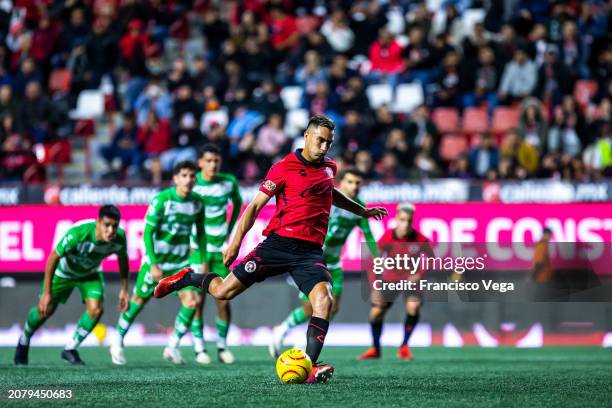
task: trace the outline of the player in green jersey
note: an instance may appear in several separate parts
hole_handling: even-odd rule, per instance
[[[100,207],[97,220],[84,220],[77,223],[68,230],[48,257],[38,306],[30,310],[17,346],[14,359],[15,365],[27,365],[30,340],[35,331],[53,314],[59,303],[65,303],[74,288],[78,288],[86,310],[79,320],[74,334],[61,354],[61,358],[74,365],[82,365],[83,363],[76,349],[96,325],[103,313],[103,300],[104,282],[102,273],[99,269],[103,259],[112,254],[118,255],[121,283],[121,289],[119,295],[119,310],[126,311],[129,299],[128,288],[129,267],[125,231],[119,227],[120,215],[119,209],[111,204]]]
[[[199,163],[201,171],[197,176],[197,182],[193,191],[203,197],[205,205],[205,225],[207,244],[205,262],[208,266],[208,270],[224,278],[228,275],[229,271],[228,267],[224,265],[222,249],[233,228],[241,210],[242,202],[237,181],[233,175],[219,172],[221,165],[221,152],[218,147],[212,144],[207,144],[200,150]],[[227,346],[227,337],[231,319],[231,311],[229,301],[216,299],[217,315],[216,323],[218,336],[217,340],[218,354],[219,361],[226,364],[234,363],[235,358]],[[211,361],[206,351],[203,338],[203,308],[205,300],[205,294],[199,289],[194,289],[201,293],[197,298],[196,312],[190,327],[193,339],[197,363],[207,364]],[[194,239],[192,239],[192,245],[193,251],[190,260],[193,270],[198,272],[202,263],[201,254]],[[232,204],[232,212],[228,222],[227,209],[230,200]]]
[[[342,269],[340,256],[344,245],[349,235],[355,227],[360,227],[373,256],[378,256],[376,242],[370,230],[368,219],[360,217],[348,211],[336,207],[332,207],[329,220],[328,230],[323,249],[323,256],[331,274],[333,301],[331,312],[331,316],[337,314],[343,287],[344,273]],[[312,314],[312,307],[305,294],[300,294],[303,304],[292,311],[282,323],[274,328],[269,348],[269,353],[273,358],[277,358],[281,349],[284,338],[290,329],[308,320]],[[339,189],[348,197],[364,206],[366,205],[358,197],[359,191],[363,181],[363,173],[355,168],[349,168],[340,173],[339,177],[340,181]]]
[[[151,200],[145,218],[144,240],[145,252],[128,310],[120,315],[117,326],[118,336],[111,346],[110,351],[113,363],[120,365],[126,364],[124,352],[124,338],[131,325],[146,303],[151,297],[158,281],[179,271],[189,265],[190,238],[194,225],[196,229],[196,236],[201,252],[206,250],[206,236],[204,228],[204,205],[201,197],[192,191],[196,181],[197,165],[190,161],[183,161],[176,164],[173,171],[173,179],[175,186],[161,191]],[[195,313],[197,293],[190,289],[178,293],[182,305],[176,320],[171,342],[163,351],[163,357],[176,364],[184,363],[178,348],[178,343],[189,327]]]

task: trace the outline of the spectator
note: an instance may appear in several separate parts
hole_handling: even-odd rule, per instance
[[[375,83],[385,76],[393,87],[399,82],[399,76],[406,68],[405,63],[402,57],[403,49],[399,42],[394,39],[390,32],[385,29],[380,29],[378,39],[371,46],[369,52],[369,57],[371,65],[369,80]]]
[[[114,170],[114,165],[115,159],[119,161],[120,178],[125,177],[126,172],[131,175],[136,174],[142,162],[142,152],[139,145],[138,138],[138,130],[136,126],[135,119],[129,115],[124,116],[121,128],[116,131],[110,144],[102,146],[100,152],[101,156],[105,159],[109,168]]]
[[[162,180],[162,174],[163,170],[158,157],[170,147],[170,125],[167,119],[159,119],[155,112],[152,110],[147,113],[146,121],[138,127],[137,138],[139,146],[147,160],[146,164],[152,173],[152,180],[154,184],[160,184]]]
[[[419,178],[423,177],[427,178],[434,177],[439,177],[442,173],[440,165],[440,160],[437,151],[434,146],[434,140],[432,136],[428,134],[422,140],[416,151],[413,168],[412,167],[411,174],[412,178]]]
[[[12,115],[16,113],[18,105],[17,101],[13,98],[13,94],[11,86],[9,84],[5,84],[0,86],[0,116],[3,116],[7,114],[11,114]]]
[[[527,96],[534,90],[537,79],[537,69],[535,63],[528,59],[527,53],[522,49],[516,49],[513,60],[505,66],[499,89],[499,97],[506,105]]]
[[[173,130],[169,149],[161,153],[160,158],[161,167],[164,172],[171,172],[175,165],[180,162],[186,160],[197,161],[197,147],[202,144],[203,140],[202,135],[198,127],[198,123],[192,113],[188,112],[182,115],[177,128]]]
[[[32,151],[31,146],[27,139],[21,135],[17,134],[12,134],[5,139],[0,147],[0,180],[9,181],[23,181],[25,173],[36,164],[36,157]]]
[[[355,166],[358,170],[362,172],[365,180],[371,180],[376,179],[377,175],[374,170],[372,157],[369,151],[361,150],[356,153],[355,158]]]
[[[170,119],[172,111],[172,100],[170,96],[160,84],[155,81],[151,81],[135,102],[134,109],[138,126],[142,126],[148,119],[150,112],[154,112],[157,118],[165,120]]]
[[[571,158],[575,157],[581,152],[581,142],[576,131],[577,119],[577,115],[565,114],[561,108],[555,110],[553,125],[550,130],[548,137],[548,152],[553,153],[559,153],[563,155],[567,155]]]
[[[273,163],[274,159],[286,151],[290,141],[287,134],[283,131],[283,124],[282,117],[278,114],[272,114],[269,118],[267,124],[261,127],[254,142],[253,151],[255,159],[259,168],[260,174],[264,174]]]
[[[327,79],[327,75],[321,65],[320,58],[316,51],[308,51],[305,56],[304,61],[304,65],[299,68],[298,69],[295,76],[295,82],[304,88],[304,92],[308,95],[314,95],[316,92],[318,83]]]
[[[333,50],[338,53],[344,53],[348,51],[352,48],[354,39],[354,34],[349,25],[345,14],[343,10],[337,8],[331,15],[329,19],[325,21],[321,28],[321,33],[323,34]]]
[[[168,90],[173,93],[180,87],[185,86],[192,87],[192,80],[189,72],[188,72],[186,63],[183,58],[177,58],[172,62],[172,67],[168,75],[166,81]]]
[[[432,69],[431,51],[430,50],[426,43],[425,33],[422,28],[418,26],[414,26],[409,33],[409,45],[404,49],[403,53],[405,60],[405,64],[409,71],[406,80],[407,82],[417,81],[421,83],[424,87],[429,84],[432,79],[434,71]]]
[[[522,139],[527,143],[533,146],[541,152],[545,151],[547,147],[548,133],[548,128],[546,120],[543,113],[543,108],[540,102],[534,98],[526,98],[521,105],[521,113],[519,123],[519,133]]]
[[[556,46],[548,44],[543,61],[538,71],[538,82],[533,94],[543,101],[547,101],[555,105],[560,103],[563,95],[569,93],[573,88],[573,82],[570,77],[569,73],[563,64],[558,61],[558,50]]]
[[[434,106],[460,107],[460,99],[459,88],[460,84],[459,61],[459,57],[457,53],[453,51],[448,53],[444,58],[442,70],[438,76],[435,86],[434,101]]]
[[[574,21],[567,21],[563,23],[562,34],[562,38],[558,43],[558,47],[560,51],[560,61],[562,62],[573,78],[589,78],[589,73],[588,66],[586,65],[585,57],[588,53],[584,43],[579,39],[576,24]]]
[[[254,110],[269,118],[273,113],[284,118],[286,110],[282,100],[276,91],[274,83],[272,80],[267,79],[261,82],[260,87],[255,89],[253,93],[251,105],[253,110]]]
[[[77,7],[70,12],[70,18],[68,23],[64,26],[63,33],[63,40],[66,50],[70,51],[77,46],[84,44],[90,33],[90,26],[86,20],[85,9]]]
[[[474,87],[472,91],[463,96],[463,103],[464,107],[470,107],[478,105],[486,101],[488,105],[489,112],[492,113],[497,105],[497,95],[496,91],[499,77],[497,68],[495,62],[495,55],[490,47],[482,47],[478,54],[478,64],[476,68]]]
[[[381,181],[386,182],[396,182],[399,180],[404,180],[407,176],[407,172],[405,168],[401,166],[397,156],[393,152],[387,151],[382,156],[378,170],[378,177]]]
[[[17,127],[24,136],[31,137],[35,143],[44,143],[52,140],[54,136],[52,127],[54,118],[54,111],[53,106],[47,97],[43,94],[39,83],[35,81],[27,83],[25,97],[20,105],[16,115]]]
[[[340,95],[342,108],[344,108],[344,112],[351,110],[357,111],[360,115],[369,115],[370,111],[369,101],[368,100],[365,92],[363,78],[355,76],[350,78],[347,83],[346,89]]]
[[[321,81],[316,85],[314,94],[311,96],[305,95],[304,99],[305,103],[305,108],[309,110],[311,116],[322,114],[332,115],[335,113],[339,112],[339,99],[335,93],[330,91],[327,82]]]
[[[489,170],[497,168],[499,161],[499,150],[495,147],[493,139],[489,133],[481,133],[478,145],[470,150],[469,155],[469,161],[472,174],[478,177],[483,178]]]
[[[426,105],[419,105],[413,112],[408,122],[406,123],[405,128],[408,141],[410,147],[415,149],[422,144],[426,136],[431,136],[434,142],[434,148],[437,149],[438,143],[438,134],[436,126],[430,118],[429,109]]]
[[[40,83],[42,83],[42,77],[36,68],[34,60],[30,58],[26,58],[21,62],[19,70],[13,79],[13,90],[16,97],[20,98],[24,96],[25,90],[27,84],[33,81]]]
[[[199,123],[203,112],[202,106],[193,96],[191,86],[184,84],[177,89],[172,111],[173,111],[173,124],[176,128],[187,116],[189,120],[195,123]]]
[[[192,66],[192,74],[194,87],[197,92],[202,92],[207,87],[212,87],[217,95],[221,95],[221,85],[223,81],[222,74],[218,71],[216,67],[210,65],[206,59],[200,56],[199,56],[194,59]]]

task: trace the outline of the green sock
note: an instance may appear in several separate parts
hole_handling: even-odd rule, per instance
[[[117,330],[119,334],[121,342],[123,342],[123,338],[129,329],[138,314],[139,314],[143,307],[142,305],[131,300],[127,311],[122,313],[119,318],[117,326]]]
[[[169,347],[177,347],[182,336],[186,333],[192,322],[196,309],[194,308],[189,308],[182,306],[176,318],[174,328],[174,332],[169,342]]]
[[[82,341],[86,338],[96,325],[99,319],[95,319],[91,317],[87,311],[83,313],[83,314],[79,320],[74,334],[72,338],[68,343],[65,350],[72,350],[79,346]]]
[[[221,319],[217,318],[216,323],[218,335],[217,345],[219,349],[223,349],[227,348],[227,337],[230,323]]]
[[[200,353],[205,351],[205,348],[203,338],[203,322],[201,317],[194,317],[191,323],[190,330],[193,338],[194,344],[194,348],[196,353]]]
[[[40,318],[37,307],[32,307],[29,312],[25,323],[23,332],[18,342],[23,345],[29,345],[30,339],[34,333],[46,320],[46,318]]]
[[[300,306],[293,310],[285,320],[283,323],[287,326],[287,329],[290,329],[302,323],[307,322],[308,318],[302,306]]]

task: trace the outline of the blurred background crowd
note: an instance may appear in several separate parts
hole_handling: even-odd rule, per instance
[[[595,180],[612,175],[612,140],[610,134],[612,53],[609,24],[611,5],[608,1],[487,0],[425,1],[393,0],[342,1],[298,0],[191,1],[169,0],[0,0],[0,181],[46,181],[48,165],[71,163],[71,150],[85,139],[88,160],[105,165],[100,179],[163,182],[176,161],[197,158],[198,148],[208,141],[221,146],[225,169],[248,183],[262,178],[270,165],[301,144],[301,133],[310,115],[326,113],[338,124],[331,155],[341,166],[356,165],[371,180],[391,181],[443,177],[495,180],[549,178],[577,181]]]

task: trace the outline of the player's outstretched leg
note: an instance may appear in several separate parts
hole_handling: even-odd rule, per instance
[[[372,346],[357,358],[362,359],[378,359],[381,355],[381,351],[380,340],[382,332],[384,315],[385,313],[385,308],[377,306],[372,306],[370,313],[370,323],[372,339]]]
[[[14,361],[15,365],[27,365],[29,361],[28,360],[30,340],[33,335],[53,313],[55,309],[55,305],[51,305],[47,316],[41,317],[36,306],[32,307],[29,312],[24,327],[24,329],[19,339],[15,352]]]
[[[329,326],[329,318],[333,300],[331,293],[329,282],[319,282],[313,288],[308,295],[310,301],[312,305],[313,311],[307,330],[307,343],[306,352],[312,361],[313,365],[311,374],[306,383],[327,382],[332,376],[335,370],[331,365],[318,363],[318,359],[322,349]]]
[[[407,312],[404,325],[404,337],[399,349],[398,348],[397,356],[399,359],[409,361],[413,359],[411,351],[408,345],[409,340],[413,332],[413,331],[419,320],[420,314],[420,300],[407,300],[406,304],[406,308]]]
[[[67,344],[61,355],[62,359],[73,365],[85,365],[76,349],[95,327],[102,315],[103,311],[103,306],[99,299],[86,299],[86,310],[79,320],[74,334]]]
[[[177,291],[185,287],[192,286],[201,288],[204,292],[209,294],[218,299],[225,300],[230,300],[248,288],[231,272],[225,279],[221,279],[218,274],[212,273],[198,274],[193,272],[191,268],[187,267],[175,274],[160,280],[154,291],[155,298],[162,298],[173,292]]]

